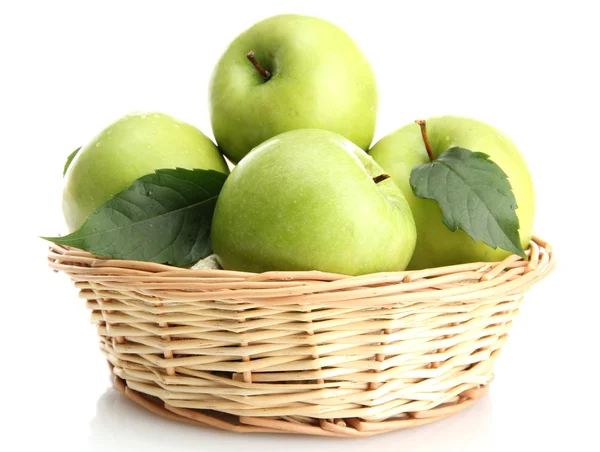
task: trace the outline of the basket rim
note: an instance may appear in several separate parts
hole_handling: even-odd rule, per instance
[[[395,304],[399,301],[413,302],[438,300],[467,302],[498,296],[507,297],[520,295],[552,271],[557,261],[550,243],[534,235],[526,252],[527,260],[513,254],[498,262],[477,262],[418,270],[384,272],[353,276],[315,271],[275,271],[256,273],[216,269],[198,270],[148,262],[103,258],[78,249],[52,244],[48,255],[49,265],[53,270],[63,272],[82,287],[93,283],[101,288],[134,291],[148,298],[148,302],[156,304],[166,301],[211,301],[251,302],[258,305],[323,304],[351,304],[355,306]]]

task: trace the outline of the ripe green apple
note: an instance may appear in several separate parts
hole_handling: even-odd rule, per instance
[[[369,153],[392,177],[409,202],[417,227],[417,245],[412,259],[409,265],[410,270],[472,262],[501,260],[510,254],[502,249],[494,249],[480,241],[476,242],[462,230],[451,232],[442,222],[441,209],[436,201],[419,198],[414,195],[409,182],[411,172],[414,167],[430,161],[428,156],[419,125],[412,123],[388,135],[375,144]],[[452,116],[441,116],[426,120],[426,128],[432,150],[435,157],[452,147],[461,147],[476,152],[488,154],[493,162],[500,166],[507,175],[518,205],[516,212],[519,219],[521,243],[526,250],[532,235],[535,205],[535,197],[532,179],[525,161],[515,144],[504,134],[492,126],[471,118]]]
[[[104,129],[78,152],[65,174],[63,193],[63,212],[67,225],[71,231],[77,229],[89,214],[93,212],[98,206],[129,186],[135,180],[158,169],[180,167],[190,169],[198,168],[211,169],[225,173],[229,172],[226,162],[212,141],[193,126],[162,113],[147,112],[129,114],[119,119]]]
[[[306,129],[287,132],[270,139],[253,150],[233,170],[220,193],[214,213],[211,234],[213,249],[220,264],[226,269],[256,272],[275,270],[317,270],[352,275],[389,271],[403,270],[410,260],[416,241],[415,224],[407,202],[402,193],[390,179],[379,181],[384,171],[362,150],[339,134],[318,129]]]
[[[368,61],[352,39],[338,27],[322,19],[298,15],[279,15],[261,21],[238,36],[222,55],[213,73],[210,85],[210,109],[213,133],[220,149],[234,162],[238,162],[252,149],[269,138],[287,131],[303,128],[317,128],[337,132],[365,150],[370,146],[375,130],[378,97],[375,76]]]

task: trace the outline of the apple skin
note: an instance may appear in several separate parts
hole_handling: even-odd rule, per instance
[[[135,112],[127,115],[110,124],[80,150],[70,165],[64,178],[63,199],[62,205],[64,217],[68,228],[72,231],[78,228],[89,214],[101,204],[130,185],[138,178],[162,168],[211,169],[227,174],[229,170],[224,159],[213,142],[195,127],[163,113],[149,112]]]
[[[315,270],[351,275],[400,270],[404,269],[410,260],[416,241],[416,229],[408,204],[401,192],[390,179],[375,184],[372,178],[384,172],[365,152],[338,134],[328,131],[312,129],[287,132],[272,138],[254,149],[233,169],[220,194],[214,213],[211,233],[213,248],[219,262],[225,269],[255,272],[275,270]]]
[[[376,143],[369,153],[392,177],[409,202],[417,227],[417,245],[408,269],[420,269],[472,262],[487,261],[500,261],[511,253],[500,249],[494,249],[480,241],[476,242],[462,230],[452,232],[443,224],[441,210],[436,201],[416,197],[413,193],[409,180],[412,168],[430,161],[422,137],[420,127],[415,123],[411,123],[386,136]],[[461,147],[472,151],[486,153],[507,175],[518,205],[516,212],[519,219],[521,243],[526,250],[532,235],[535,210],[535,196],[533,182],[524,158],[515,145],[506,135],[492,126],[474,119],[456,116],[440,116],[426,120],[427,132],[432,150],[435,157],[452,147]]]
[[[304,128],[316,128],[337,132],[365,150],[369,148],[374,135],[378,104],[378,95],[375,76],[368,61],[352,39],[338,27],[322,19],[298,15],[278,15],[259,22],[238,36],[222,55],[212,75],[210,86],[210,110],[213,133],[221,151],[233,162],[238,162],[252,149],[269,138],[284,132]],[[254,51],[256,60],[272,74],[272,79],[265,81],[246,56],[249,51]]]

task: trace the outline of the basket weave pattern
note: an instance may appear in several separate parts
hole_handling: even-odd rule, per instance
[[[164,416],[196,424],[242,432],[302,433],[331,436],[363,436],[423,424],[449,415],[468,406],[485,392],[493,377],[493,365],[526,291],[554,266],[550,245],[536,237],[529,248],[527,261],[512,255],[500,263],[474,263],[426,270],[385,273],[353,277],[317,272],[273,272],[258,274],[219,270],[190,270],[143,262],[104,259],[79,250],[53,246],[50,251],[50,266],[69,275],[92,311],[92,321],[97,324],[101,345],[115,377],[115,385],[131,399]]]

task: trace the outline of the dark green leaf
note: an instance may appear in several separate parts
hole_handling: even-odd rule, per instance
[[[414,168],[411,173],[410,184],[416,196],[437,201],[441,207],[444,224],[453,232],[458,228],[466,232],[476,241],[480,240],[494,248],[501,248],[525,258],[525,254],[520,242],[519,231],[519,221],[515,211],[517,207],[516,201],[506,173],[485,154],[471,151],[463,148],[455,147],[445,152],[432,162]]]
[[[66,173],[70,165],[77,154],[81,148],[82,147],[79,147],[69,155],[65,163],[63,171],[63,178]]]
[[[44,238],[55,243],[78,248],[106,257],[164,263],[179,266],[187,266],[211,254],[210,229],[216,200],[227,176],[212,170],[189,170],[178,168],[174,169],[162,169],[138,179],[129,187],[98,207],[85,221],[78,230],[64,237]]]

